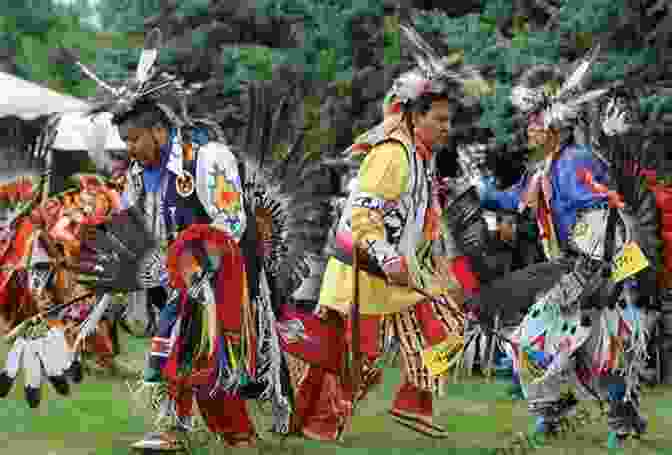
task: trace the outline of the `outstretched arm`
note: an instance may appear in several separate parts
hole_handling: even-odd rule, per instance
[[[457,147],[458,161],[460,167],[462,171],[462,175],[458,180],[461,186],[465,184],[474,185],[478,193],[481,200],[481,206],[486,209],[493,210],[517,210],[519,205],[522,191],[526,188],[527,174],[524,175],[519,182],[507,191],[499,191],[496,189],[495,178],[489,175],[484,170],[488,148],[487,144],[464,144]]]
[[[526,173],[517,183],[507,190],[503,191],[498,191],[493,180],[485,178],[480,181],[477,187],[481,200],[482,207],[489,210],[505,210],[516,211],[519,206],[522,194],[526,186],[528,178]]]

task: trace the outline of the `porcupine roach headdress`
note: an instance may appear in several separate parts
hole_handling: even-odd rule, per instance
[[[432,94],[440,94],[449,96],[457,103],[471,104],[479,96],[489,90],[487,83],[475,67],[463,64],[461,59],[441,58],[437,53],[420,35],[412,26],[401,24],[400,28],[416,64],[414,68],[399,75],[394,81],[383,102],[383,113],[384,121],[359,137],[353,146],[346,151],[346,155],[352,153],[353,158],[358,157],[361,152],[366,152],[375,141],[398,125],[402,113],[412,111],[415,107],[418,100],[425,95]]]
[[[182,147],[183,138],[182,132],[188,128],[200,127],[207,130],[209,140],[224,141],[224,135],[220,126],[210,118],[192,118],[188,111],[188,106],[193,104],[194,96],[206,88],[206,84],[199,82],[186,83],[184,77],[160,71],[157,63],[163,39],[160,29],[153,29],[147,36],[137,67],[135,74],[119,87],[114,87],[98,77],[93,70],[85,65],[69,50],[61,49],[66,58],[74,62],[84,74],[97,83],[104,90],[106,98],[90,110],[90,114],[108,112],[113,114],[113,121],[122,119],[142,105],[149,103],[153,104],[163,112],[166,118],[177,132],[174,141],[173,148]],[[182,169],[175,169],[180,176]],[[178,160],[177,165],[181,166]]]
[[[512,104],[521,112],[528,115],[528,121],[544,129],[552,128],[562,130],[573,127],[578,121],[583,108],[588,104],[597,100],[609,92],[609,88],[599,88],[592,90],[586,90],[585,86],[592,67],[599,53],[599,44],[586,54],[578,63],[574,71],[565,78],[561,71],[554,67],[536,66],[529,69],[521,75],[521,83],[513,88],[511,96]]]
[[[486,82],[476,68],[462,63],[461,59],[441,58],[437,53],[420,35],[412,26],[401,24],[401,29],[409,46],[416,64],[414,68],[401,74],[393,83],[392,88],[387,92],[384,102],[384,112],[389,115],[413,109],[414,103],[422,96],[428,94],[443,94],[452,95],[457,102],[464,102],[469,98],[473,98],[488,90]]]
[[[437,53],[420,35],[411,25],[400,25],[416,64],[414,68],[401,74],[393,83],[383,102],[383,122],[358,137],[353,145],[345,151],[345,156],[360,162],[374,144],[399,125],[404,113],[414,110],[419,99],[428,94],[440,94],[449,96],[457,105],[470,107],[477,103],[479,97],[490,92],[490,87],[476,67],[463,64],[462,58],[439,57]],[[460,155],[465,167],[475,167],[470,163],[474,160],[470,151],[477,149],[481,155],[494,144],[474,144],[468,147],[462,147]],[[467,183],[473,179],[471,175],[465,175],[463,179]],[[488,172],[484,168],[481,172]]]

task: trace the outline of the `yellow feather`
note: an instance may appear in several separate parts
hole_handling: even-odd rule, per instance
[[[209,320],[208,329],[209,327],[210,345],[210,355],[214,355],[216,344],[217,333],[216,326],[217,322],[216,315],[216,309],[215,304],[207,305],[207,311],[209,314],[208,316]]]
[[[208,348],[209,336],[209,313],[205,307],[204,309],[201,305],[200,311],[202,312],[202,318],[201,335],[200,339],[199,348],[195,358],[199,358],[206,353],[210,351]]]
[[[234,370],[238,369],[237,365],[237,361],[234,351],[233,353],[232,345],[230,341],[227,341],[227,346],[231,363]]]

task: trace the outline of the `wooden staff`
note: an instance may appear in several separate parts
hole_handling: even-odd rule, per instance
[[[356,399],[359,394],[362,383],[361,335],[360,330],[359,282],[360,258],[361,250],[357,243],[353,248],[353,290],[350,315],[352,335],[351,346],[352,362],[350,372],[351,378],[353,415],[355,406]]]

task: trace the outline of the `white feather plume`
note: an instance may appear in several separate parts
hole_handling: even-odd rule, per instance
[[[522,111],[525,112],[532,110],[536,106],[543,100],[543,91],[520,86],[515,86],[512,90],[511,100],[512,104]]]
[[[576,107],[561,103],[554,103],[545,110],[543,115],[544,123],[544,128],[549,128],[553,126],[559,126],[575,118],[578,113]]]
[[[608,89],[597,89],[586,93],[574,99],[571,99],[564,103],[559,101],[552,104],[544,113],[544,122],[546,127],[553,126],[560,126],[576,119],[583,106],[588,103],[593,102],[608,92]]]
[[[567,104],[575,106],[579,106],[596,100],[607,93],[610,89],[596,89],[588,92],[574,99],[567,102]]]
[[[596,100],[608,92],[608,89],[597,89],[581,94],[582,87],[590,72],[591,66],[596,59],[601,46],[597,45],[586,54],[573,72],[565,81],[555,95],[550,98],[550,105],[546,105],[543,113],[544,127],[562,127],[576,120],[582,106]],[[511,102],[521,111],[527,113],[544,107],[545,94],[542,88],[533,89],[519,85],[512,89]]]
[[[158,57],[158,51],[161,44],[162,35],[159,29],[153,29],[148,36],[142,53],[140,57],[136,72],[136,79],[139,84],[144,84],[150,77],[156,61]]]
[[[420,96],[427,87],[429,82],[427,78],[423,76],[418,70],[412,70],[401,75],[394,83],[394,91],[397,97],[402,103],[411,100],[415,99]]]
[[[572,91],[581,87],[581,86],[585,81],[591,67],[599,53],[600,48],[599,44],[589,51],[587,55],[583,57],[581,62],[572,74],[564,82],[555,98],[560,99]]]
[[[445,65],[440,60],[434,49],[426,42],[414,28],[402,24],[400,27],[406,37],[417,50],[413,53],[418,65],[422,70],[430,78],[434,75],[440,74],[444,69]]]
[[[437,90],[442,87],[441,80],[451,80],[457,84],[465,85],[469,81],[484,82],[483,77],[475,67],[460,65],[460,71],[452,70],[454,63],[447,57],[441,58],[436,51],[421,36],[414,28],[406,25],[400,25],[402,32],[412,46],[412,54],[417,64],[417,68],[399,77],[394,85],[394,92],[403,102],[417,98],[426,91]]]

